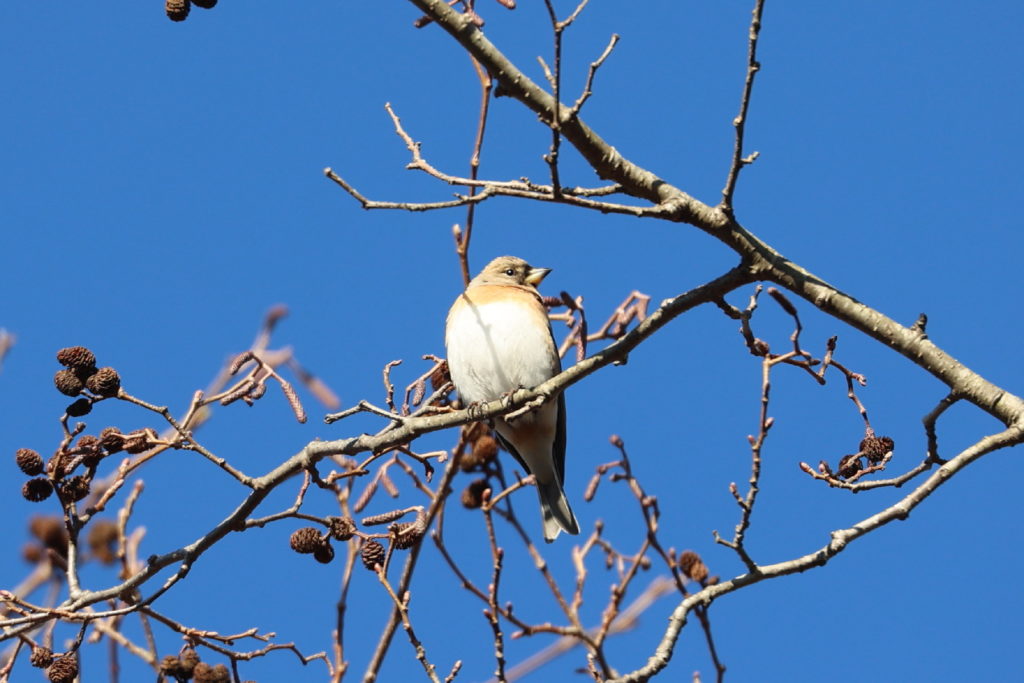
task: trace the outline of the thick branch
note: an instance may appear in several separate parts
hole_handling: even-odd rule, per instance
[[[804,298],[819,308],[886,344],[935,376],[964,398],[1008,425],[1024,420],[1024,401],[977,375],[936,346],[921,334],[901,325],[850,297],[787,259],[747,230],[720,208],[713,208],[695,199],[651,172],[630,162],[562,104],[559,128],[562,134],[583,156],[600,176],[620,184],[623,192],[646,199],[658,205],[658,217],[691,224],[719,239],[745,259],[750,259],[759,278],[776,282]],[[468,17],[449,7],[444,0],[411,0],[494,74],[507,92],[537,114],[550,126],[555,106],[554,99],[502,54]]]
[[[600,177],[621,183],[625,191],[631,195],[647,199],[656,205],[671,202],[675,219],[709,228],[725,224],[725,215],[694,199],[678,188],[672,186],[654,174],[630,162],[581,120],[573,108],[562,103],[557,108],[560,115],[557,125],[563,137],[583,155]],[[410,0],[459,42],[472,56],[486,66],[508,95],[518,100],[541,117],[545,123],[552,127],[556,105],[554,97],[538,85],[502,54],[473,22],[470,17],[453,9],[443,0]]]

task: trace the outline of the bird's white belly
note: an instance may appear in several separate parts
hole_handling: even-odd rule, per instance
[[[469,403],[495,400],[510,391],[521,387],[532,388],[558,373],[559,364],[548,324],[545,317],[541,325],[538,313],[516,302],[491,302],[483,305],[464,305],[449,322],[447,337],[448,360],[452,379],[463,400]],[[452,329],[457,329],[459,334],[453,334]]]

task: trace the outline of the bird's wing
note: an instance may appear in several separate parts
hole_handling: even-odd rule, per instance
[[[494,428],[493,434],[501,446],[514,457],[516,461],[520,464],[528,475],[532,473],[524,460],[513,445],[506,439]]]
[[[559,484],[563,485],[565,480],[564,475],[566,451],[566,414],[564,393],[559,393],[558,400],[558,412],[556,432],[552,450],[552,454]]]

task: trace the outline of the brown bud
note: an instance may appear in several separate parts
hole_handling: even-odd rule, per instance
[[[111,520],[101,519],[96,521],[90,526],[87,538],[87,543],[93,556],[104,565],[110,565],[116,561],[118,533],[117,524]]]
[[[106,454],[102,451],[97,451],[83,457],[82,462],[83,465],[89,468],[93,468],[97,467],[102,459]]]
[[[50,458],[46,466],[45,471],[53,478],[59,480],[69,473],[69,467],[73,458],[63,451],[58,451]]]
[[[187,17],[189,13],[191,4],[190,0],[165,0],[165,11],[169,19],[176,22],[184,21]]]
[[[82,462],[86,467],[95,468],[106,454],[103,450],[99,438],[92,435],[83,435],[78,441],[75,446],[75,452],[80,453],[83,457]]]
[[[41,502],[50,496],[53,489],[48,479],[40,477],[27,480],[22,488],[22,494],[25,499],[34,502]]]
[[[321,564],[328,564],[334,559],[335,553],[329,542],[325,541],[315,549],[313,553],[314,559]]]
[[[763,340],[759,339],[755,339],[750,349],[751,354],[757,356],[767,356],[770,350],[769,344]]]
[[[101,446],[100,439],[95,436],[86,434],[80,437],[75,445],[75,451],[82,454],[89,454],[100,450]]]
[[[76,376],[84,385],[88,378],[97,372],[97,368],[94,366],[86,366],[74,368],[72,370]]]
[[[76,396],[83,390],[84,385],[81,379],[77,376],[73,370],[64,368],[56,372],[54,376],[54,384],[58,391],[68,396]]]
[[[110,454],[118,452],[122,450],[124,441],[120,431],[117,427],[110,426],[102,430],[100,434],[100,442],[103,448]]]
[[[855,454],[849,454],[840,459],[838,466],[838,475],[843,478],[850,478],[862,470],[862,464],[859,456]]]
[[[136,454],[141,453],[149,449],[150,445],[145,430],[136,430],[126,435],[123,444],[124,450],[131,454]]]
[[[77,660],[74,654],[69,653],[60,656],[54,659],[47,669],[46,673],[48,678],[51,683],[73,683],[78,674],[78,665]]]
[[[461,494],[461,501],[464,507],[471,509],[475,509],[481,507],[483,500],[483,494],[490,486],[486,478],[480,478],[471,482]]]
[[[47,547],[56,551],[62,555],[66,555],[68,542],[66,529],[61,519],[55,516],[33,516],[29,523],[29,532]]]
[[[395,547],[398,549],[407,549],[413,546],[423,537],[424,531],[423,525],[418,522],[395,523],[390,528]]]
[[[471,472],[477,469],[483,465],[483,461],[477,457],[477,453],[473,450],[464,451],[459,461],[459,466],[461,471],[466,472]]]
[[[94,353],[87,348],[80,346],[61,348],[57,353],[57,361],[62,365],[69,368],[85,368],[95,366],[96,360]]]
[[[190,647],[186,647],[178,657],[186,677],[191,677],[196,666],[200,661],[200,657],[194,648]]]
[[[376,541],[372,540],[367,540],[363,545],[361,552],[361,558],[364,565],[368,570],[375,571],[376,565],[383,565],[385,554],[385,549],[383,545]]]
[[[70,404],[66,409],[67,415],[71,417],[81,417],[92,411],[92,403],[88,399],[82,398]]]
[[[103,397],[112,397],[118,394],[121,384],[121,380],[119,375],[115,369],[111,367],[102,367],[86,379],[86,387],[93,393]]]
[[[356,526],[354,520],[349,517],[326,517],[330,535],[335,539],[339,541],[346,541],[353,537],[356,530]]]
[[[217,4],[217,0],[192,0],[192,4],[198,7],[205,9],[211,9]]]
[[[290,538],[290,546],[295,552],[305,554],[314,553],[320,546],[324,544],[323,538],[319,530],[313,527],[304,527],[293,532]]]
[[[30,542],[24,544],[22,548],[22,558],[30,564],[37,564],[44,558],[43,550],[39,545]]]
[[[16,463],[23,473],[30,476],[42,475],[44,466],[42,458],[39,453],[31,449],[23,448],[17,450],[15,454]]]
[[[159,668],[160,673],[175,679],[185,679],[192,676],[187,676],[178,657],[174,655],[166,655],[161,660]]]
[[[699,555],[693,551],[687,550],[682,553],[678,559],[678,566],[685,576],[693,581],[700,582],[707,578],[708,572],[707,568],[704,564]]]
[[[37,646],[32,648],[29,660],[32,666],[38,668],[47,668],[53,661],[53,652],[47,648],[41,646]]]
[[[68,479],[60,484],[60,491],[61,495],[65,500],[77,502],[85,498],[90,493],[90,481],[84,476],[78,475]]]
[[[474,454],[480,461],[485,463],[494,459],[498,452],[498,443],[494,437],[485,434],[476,440],[473,444],[472,450]]]
[[[489,431],[489,429],[487,425],[481,422],[475,422],[462,426],[462,439],[468,444],[473,442]]]
[[[231,676],[227,668],[224,664],[219,664],[212,666],[204,662],[198,662],[192,674],[194,683],[231,683]]]
[[[889,437],[885,436],[881,437],[871,435],[864,438],[861,442],[859,447],[862,454],[866,456],[871,464],[879,464],[894,447],[894,441]]]

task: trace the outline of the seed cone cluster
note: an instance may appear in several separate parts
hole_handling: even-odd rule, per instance
[[[165,0],[165,11],[168,17],[171,21],[178,22],[184,21],[188,17],[192,5],[204,9],[210,9],[217,5],[217,0]]]
[[[390,522],[386,539],[383,534],[368,534],[359,531],[355,520],[349,517],[328,517],[321,521],[326,529],[310,526],[297,529],[290,535],[289,544],[293,552],[311,555],[319,562],[325,564],[329,563],[336,557],[332,541],[346,542],[357,536],[362,540],[361,545],[357,546],[361,561],[368,570],[375,571],[378,565],[383,565],[387,556],[387,547],[380,541],[385,540],[396,550],[406,550],[417,544],[424,536],[427,526],[426,514],[421,507],[403,510],[397,510],[364,518],[361,523],[365,526],[381,525]],[[416,509],[416,519],[407,522],[395,521]]]

